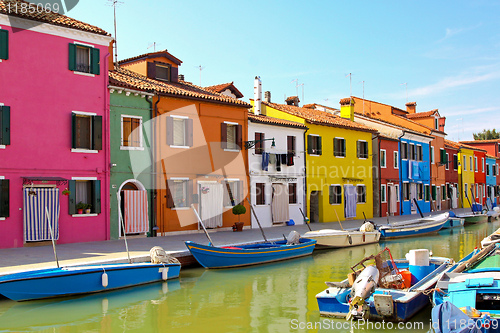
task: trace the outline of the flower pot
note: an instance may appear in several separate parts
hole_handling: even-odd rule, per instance
[[[243,231],[243,229],[244,223],[242,222],[236,222],[233,226],[233,228],[232,226],[234,232],[239,232]]]
[[[91,209],[86,209],[85,212],[87,214],[91,214]]]
[[[77,212],[79,214],[83,214],[83,209],[78,209]]]

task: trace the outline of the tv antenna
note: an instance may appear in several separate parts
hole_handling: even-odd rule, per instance
[[[362,83],[363,87],[363,115],[365,115],[365,99],[364,92],[365,88],[364,90],[365,81],[364,80],[359,82],[360,83]]]
[[[302,88],[302,104],[304,104],[304,86],[305,84],[303,83],[298,85],[297,86],[297,93],[298,91],[298,87],[301,86]]]
[[[152,47],[153,47],[153,52],[156,52],[156,46],[159,45],[160,45],[160,43],[152,42],[154,43],[150,43],[150,45],[146,48],[149,49]]]
[[[344,76],[347,77],[349,76],[350,84],[350,99],[352,102],[352,73],[350,73]]]
[[[117,30],[116,11],[116,7],[124,3],[124,2],[116,0],[108,0],[108,5],[113,6],[114,20],[114,53],[115,58],[114,60],[116,66],[118,64],[117,55]]]
[[[199,85],[201,88],[201,73],[202,71],[205,67],[201,65],[197,66],[194,67],[199,69]]]
[[[404,83],[399,84],[401,85],[405,85],[406,95],[406,103],[408,103],[408,94],[407,87],[407,83],[406,82]]]
[[[296,82],[296,95],[298,98],[298,89],[299,85],[298,83],[298,79],[295,79],[290,82],[291,83]]]

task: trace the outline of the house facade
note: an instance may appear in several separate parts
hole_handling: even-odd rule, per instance
[[[157,176],[155,180],[156,194],[155,207],[157,232],[159,236],[169,232],[192,231],[200,228],[196,215],[192,212],[192,204],[208,229],[228,228],[240,220],[246,226],[250,226],[250,212],[248,204],[243,200],[248,192],[248,156],[244,148],[243,138],[247,138],[248,114],[249,104],[233,97],[197,86],[179,79],[178,71],[182,61],[170,54],[167,50],[163,50],[120,61],[120,70],[133,77],[136,83],[145,87],[153,87],[155,95],[152,101],[153,109],[152,141],[153,170]],[[239,203],[246,205],[247,213],[238,217],[232,214],[232,207]]]
[[[460,195],[462,199],[462,208],[470,208],[473,202],[471,195],[470,189],[474,187],[474,148],[460,144],[460,149],[458,155],[458,159],[460,163],[458,171],[460,192]]]
[[[446,190],[447,188],[448,199],[450,200],[449,205],[450,209],[462,207],[462,199],[460,195],[459,184],[459,174],[458,172],[460,163],[459,162],[459,154],[460,146],[456,143],[449,140],[445,140],[445,148],[448,162],[445,168]]]
[[[1,115],[0,156],[0,248],[20,247],[48,241],[52,238],[50,228],[59,243],[67,243],[105,240],[110,238],[109,221],[109,187],[107,173],[109,169],[109,144],[107,137],[109,127],[108,110],[108,47],[112,39],[105,31],[97,27],[54,13],[44,13],[7,16],[4,7],[0,5],[0,28],[2,56],[0,62],[0,111]],[[21,80],[12,78],[30,78]]]
[[[497,191],[497,187],[496,189],[497,182],[496,180],[498,171],[497,168],[497,158],[490,155],[486,155],[486,203],[489,208],[496,207],[497,203],[497,197],[496,199]]]

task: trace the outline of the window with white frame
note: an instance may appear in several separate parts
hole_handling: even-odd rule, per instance
[[[415,146],[414,144],[410,143],[408,146],[409,160],[415,160],[416,155]]]
[[[173,138],[173,145],[176,146],[186,146],[186,119],[178,118],[173,118],[173,131],[174,129]]]
[[[466,156],[463,156],[463,165],[462,170],[465,171],[467,170],[467,165],[466,160],[467,162]]]
[[[476,156],[474,158],[474,171],[477,172],[478,172],[478,160]]]
[[[342,189],[341,185],[330,185],[329,188],[329,204],[333,205],[334,204],[341,204],[342,200]]]
[[[266,203],[266,198],[265,183],[257,183],[256,182],[255,187],[256,205],[265,205]]]
[[[234,206],[240,203],[242,190],[241,188],[242,184],[240,180],[239,179],[231,180],[224,180],[222,184],[223,184],[223,193],[224,191],[223,199],[224,205],[225,207],[229,207]]]
[[[433,164],[435,159],[434,158],[434,147],[432,146],[430,146],[430,160],[431,164]]]
[[[177,208],[188,207],[189,203],[188,190],[189,179],[171,179],[168,181],[169,189],[173,206],[169,208]]]
[[[121,147],[126,149],[129,148],[142,148],[142,117],[123,115],[121,117]]]
[[[297,198],[297,183],[288,183],[289,202],[289,204],[296,204],[298,203]]]
[[[400,202],[400,195],[399,188],[399,184],[396,184],[395,186],[396,190],[396,194],[397,202]]]
[[[9,195],[9,183],[10,181],[3,176],[0,176],[0,219],[5,219],[3,218],[9,217],[10,210],[9,207],[10,200]]]
[[[102,135],[103,129],[102,116],[98,116],[94,113],[72,111],[72,148],[78,150],[102,150]]]
[[[449,157],[449,153],[446,153],[446,155],[447,159],[446,157],[447,163],[445,165],[445,170],[449,170],[449,164],[450,162]]]
[[[346,152],[345,139],[343,138],[334,138],[334,156],[339,157],[344,157],[346,156]]]
[[[92,178],[74,178],[68,182],[69,192],[68,206],[70,215],[78,214],[77,213],[80,208],[83,212],[90,210],[90,214],[97,214],[101,213],[101,185],[100,180]]]
[[[357,203],[366,203],[366,186],[364,185],[357,185]]]
[[[166,117],[167,123],[167,129],[166,133],[167,139],[167,145],[176,148],[193,147],[193,120],[188,117],[184,116],[170,115],[172,116]]]
[[[382,168],[386,168],[386,150],[382,149],[380,151],[380,167]]]
[[[424,184],[424,196],[425,194],[424,200],[427,202],[431,201],[430,200],[430,185],[426,184],[425,186]]]
[[[486,159],[482,158],[482,164],[481,162],[482,166],[482,171],[484,174],[485,170],[485,160]]]
[[[402,186],[403,186],[402,190],[403,198],[404,201],[409,201],[410,199],[410,184],[408,182],[404,182]]]
[[[394,151],[393,154],[394,158],[393,163],[394,169],[399,169],[399,155],[398,151]]]
[[[417,145],[416,148],[416,160],[419,161],[423,161],[423,150],[421,145]]]
[[[408,144],[406,142],[402,142],[401,145],[401,158],[404,160],[408,159]]]
[[[472,156],[469,157],[470,171],[474,171],[474,167],[473,160]]]
[[[368,158],[368,142],[363,140],[358,140],[357,143],[357,157],[365,159]]]
[[[387,195],[386,186],[385,184],[381,184],[381,194],[380,192],[381,198],[381,203],[386,203],[387,201],[387,197],[386,197]]]
[[[418,185],[417,183],[417,200],[423,200],[424,198],[424,188],[423,184],[419,183]]]
[[[457,154],[454,154],[453,157],[453,165],[454,171],[457,171],[458,169],[458,158]]]

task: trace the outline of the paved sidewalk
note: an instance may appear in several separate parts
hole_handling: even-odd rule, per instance
[[[56,246],[59,261],[61,266],[120,262],[127,262],[127,256],[124,240],[112,240],[108,241],[66,244],[61,244]],[[160,246],[169,253],[180,259],[183,264],[192,264],[194,260],[183,242],[189,240],[207,245],[208,241],[203,231],[197,233],[181,234],[158,237],[128,239],[128,245],[132,261],[137,262],[149,261],[149,250],[155,246]],[[0,249],[0,275],[36,269],[56,267],[52,245],[44,246],[6,249]],[[241,232],[223,231],[211,231],[210,236],[216,246],[240,245],[264,241],[260,229],[245,229]],[[308,231],[307,225],[296,225],[294,226],[280,226],[263,229],[268,240],[274,240],[281,239],[293,229],[302,234]],[[311,229],[315,230],[328,228],[333,229],[340,229],[339,222],[330,222],[326,223],[310,223]],[[360,220],[341,221],[343,229],[359,228],[364,221]],[[415,218],[419,215],[389,217],[391,222],[396,222]],[[387,218],[371,218],[376,224],[387,224]],[[465,209],[457,209],[456,212],[469,211]]]

